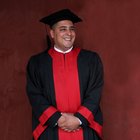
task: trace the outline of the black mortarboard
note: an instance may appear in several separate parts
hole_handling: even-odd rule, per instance
[[[45,23],[43,24],[47,24],[51,27],[56,23],[59,21],[64,20],[69,20],[73,22],[74,23],[81,22],[82,20],[82,19],[78,17],[78,16],[68,9],[64,9],[59,11],[58,11],[47,16],[41,19],[40,22]]]

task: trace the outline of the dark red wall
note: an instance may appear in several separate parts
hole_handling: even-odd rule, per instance
[[[102,101],[101,103],[104,116],[104,140],[140,140],[140,108],[140,54],[140,2],[137,0],[79,0],[64,0],[60,2],[57,0],[15,0],[1,1],[0,6],[0,66],[1,64],[0,73],[0,140],[31,140],[31,109],[26,95],[25,88],[26,79],[25,78],[25,71],[27,62],[30,56],[45,49],[45,27],[37,21],[42,17],[55,10],[62,8],[70,8],[77,13],[83,18],[84,22],[79,24],[77,28],[78,34],[76,44],[84,48],[97,51],[100,55],[104,64],[105,78],[105,83]]]

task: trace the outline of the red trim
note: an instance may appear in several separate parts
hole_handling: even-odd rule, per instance
[[[42,113],[42,114],[39,119],[40,123],[35,129],[33,132],[33,136],[35,140],[39,140],[38,139],[43,132],[48,126],[47,125],[43,126],[46,122],[57,110],[53,107],[52,106],[48,108]]]
[[[33,136],[35,140],[39,140],[38,139],[43,132],[48,126],[42,126],[40,123],[33,132]]]
[[[83,106],[82,105],[78,111],[78,113],[80,113],[82,115],[87,119],[90,124],[89,126],[97,132],[97,133],[100,137],[102,140],[102,126],[96,122],[95,123],[94,117],[91,111],[85,107]]]
[[[51,106],[52,107],[47,108],[42,114],[39,119],[39,120],[43,126],[49,118],[57,111],[57,109]]]

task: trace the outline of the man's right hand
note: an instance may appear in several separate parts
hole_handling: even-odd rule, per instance
[[[59,126],[64,123],[66,119],[65,118],[64,116],[61,116],[58,120],[57,124],[58,122],[58,126]]]

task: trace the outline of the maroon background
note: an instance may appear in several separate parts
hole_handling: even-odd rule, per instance
[[[0,5],[0,66],[1,64],[0,73],[0,140],[31,140],[31,109],[26,95],[25,88],[26,79],[25,78],[25,71],[27,62],[30,56],[45,49],[45,29],[43,25],[38,22],[40,18],[55,10],[63,8],[70,8],[83,18],[84,22],[79,24],[77,28],[78,32],[76,43],[83,48],[97,51],[100,55],[104,64],[105,78],[105,83],[102,101],[102,107],[104,115],[104,140],[140,140],[140,92],[140,17],[140,2],[135,0],[61,0],[61,2],[57,0],[15,0],[3,1],[1,0]]]

